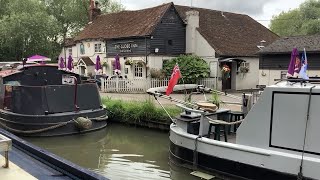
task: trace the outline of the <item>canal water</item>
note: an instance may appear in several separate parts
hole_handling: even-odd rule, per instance
[[[83,167],[87,168],[113,180],[168,180],[172,179],[177,180],[188,180],[199,179],[189,174],[192,171],[172,165],[169,165],[168,153],[169,143],[169,136],[168,132],[163,132],[142,128],[132,127],[119,124],[108,124],[107,128],[102,130],[90,133],[79,135],[61,137],[43,138],[31,138],[25,139],[41,147]]]

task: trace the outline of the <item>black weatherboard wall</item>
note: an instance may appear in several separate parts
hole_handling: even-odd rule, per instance
[[[118,39],[108,40],[107,43],[107,56],[109,57],[113,57],[117,54],[119,54],[121,56],[144,56],[146,53],[146,49],[148,54],[149,53],[148,49],[150,41],[149,37],[142,37],[140,38],[132,38]]]
[[[152,35],[151,43],[150,44],[151,52],[154,52],[155,48],[158,48],[159,50],[158,54],[175,55],[183,54],[185,53],[186,43],[186,26],[175,9],[174,6],[171,6],[164,15],[160,22],[159,22]]]
[[[289,54],[266,54],[260,55],[259,65],[259,69],[282,70],[285,69],[287,69],[290,62],[291,56],[291,54],[287,53]],[[311,70],[320,70],[320,53],[307,53],[308,63],[308,69]]]
[[[185,53],[186,45],[186,26],[173,6],[171,6],[164,14],[160,21],[158,22],[154,30],[151,34],[147,36],[137,37],[131,37],[116,39],[107,40],[107,57],[114,57],[117,53],[121,56],[145,56],[150,54],[169,55],[179,55]],[[156,53],[154,52],[157,47],[160,50]]]

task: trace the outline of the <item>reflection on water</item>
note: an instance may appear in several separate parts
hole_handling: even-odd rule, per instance
[[[159,180],[180,179],[189,180],[196,178],[188,174],[191,172],[185,169],[172,166],[170,168],[168,161],[168,148],[169,144],[168,133],[160,132],[143,128],[130,127],[116,124],[109,124],[106,129],[91,133],[80,135],[62,137],[44,138],[27,138],[27,140],[54,153],[79,165],[87,168],[105,176],[111,179],[120,180],[124,179],[126,180],[133,179],[138,180],[151,179]]]

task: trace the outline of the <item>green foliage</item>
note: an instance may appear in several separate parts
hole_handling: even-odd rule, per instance
[[[26,57],[35,54],[40,54],[51,57],[56,57],[58,53],[56,52],[61,50],[59,45],[56,40],[56,35],[58,32],[58,28],[55,19],[50,16],[45,12],[44,8],[38,1],[34,0],[26,0],[22,3],[18,0],[12,0],[6,5],[7,9],[5,14],[0,17],[0,60],[8,61],[13,60],[18,61],[22,60],[22,57]]]
[[[165,77],[165,75],[162,70],[153,68],[150,69],[150,74],[151,78],[162,79],[166,78]]]
[[[274,32],[281,36],[285,36],[306,35],[310,35],[319,34],[320,32],[320,1],[318,0],[308,0],[301,4],[299,8],[291,10],[287,12],[283,12],[278,15],[279,16],[274,16],[271,22],[270,29]]]
[[[191,55],[182,55],[169,61],[165,64],[164,65],[163,69],[167,76],[170,77],[172,73],[173,67],[174,67],[176,63],[178,63],[181,73],[182,76],[184,80],[184,83],[188,84],[189,83],[196,83],[199,78],[203,78],[208,77],[210,70],[209,71],[209,66],[204,60],[197,56]]]
[[[20,61],[24,58],[35,54],[39,54],[50,57],[51,59],[55,60],[61,51],[62,45],[66,37],[71,37],[77,34],[88,23],[89,7],[89,0],[6,0],[0,0],[0,60],[5,61]],[[102,12],[112,12],[121,10],[124,8],[119,3],[109,0],[101,0],[100,5]]]
[[[220,99],[220,97],[217,91],[218,90],[213,90],[211,95],[211,99],[209,101],[216,105],[219,109],[221,105],[225,103]]]
[[[107,108],[110,112],[109,118],[114,121],[125,122],[131,124],[138,124],[143,121],[147,121],[163,123],[169,124],[171,121],[170,119],[163,109],[154,105],[154,103],[150,100],[143,102],[129,101],[113,100],[110,98],[103,98],[102,101],[104,105],[106,105]],[[175,116],[179,114],[180,113],[180,109],[175,107],[166,107],[166,109],[169,113],[171,116]]]

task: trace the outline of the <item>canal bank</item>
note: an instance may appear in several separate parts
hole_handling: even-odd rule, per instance
[[[169,131],[169,128],[172,121],[165,111],[161,106],[162,104],[166,109],[166,110],[170,115],[173,118],[181,113],[181,109],[175,106],[176,102],[160,98],[159,97],[157,102],[154,97],[147,94],[135,94],[101,93],[103,103],[109,111],[109,122],[125,123],[126,124],[160,130]],[[239,111],[242,107],[239,105],[222,103],[222,108],[226,108],[235,111]],[[197,102],[204,101],[204,97],[203,94],[196,94],[192,96],[192,101]],[[239,99],[235,101],[235,100],[225,96],[221,96],[220,99],[225,102],[235,102],[240,103]],[[171,97],[175,99],[184,100],[186,95],[182,94],[172,94]],[[210,99],[212,95],[210,94],[206,94],[206,98]],[[233,95],[241,96],[241,94],[239,93]]]

